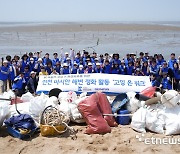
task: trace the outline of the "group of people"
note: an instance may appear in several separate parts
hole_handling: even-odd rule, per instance
[[[53,75],[72,74],[95,73],[120,74],[125,75],[146,76],[150,76],[152,86],[155,86],[170,90],[171,89],[180,90],[179,82],[180,78],[180,67],[179,69],[180,61],[180,56],[177,60],[175,53],[171,54],[169,59],[165,60],[162,54],[156,54],[152,56],[147,53],[140,52],[139,55],[133,54],[135,53],[127,54],[125,58],[120,59],[120,56],[117,52],[111,55],[107,53],[98,55],[96,52],[90,53],[85,50],[76,52],[72,49],[68,52],[61,52],[58,56],[58,53],[53,53],[53,58],[50,58],[49,52],[43,55],[42,51],[33,53],[32,52],[24,54],[22,57],[16,55],[12,58],[9,54],[5,59],[2,59],[2,65],[0,68],[0,72],[1,92],[5,92],[7,89],[8,82],[11,89],[18,92],[18,94],[21,95],[27,90],[32,93],[35,93],[37,87],[39,75]]]

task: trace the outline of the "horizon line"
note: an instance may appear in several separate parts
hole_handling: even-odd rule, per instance
[[[111,20],[107,21],[106,20],[104,21],[98,21],[96,20],[92,21],[94,20],[90,21],[82,21],[78,20],[80,21],[0,21],[0,23],[39,23],[37,22],[42,23],[53,23],[51,22],[56,23],[72,23],[87,22],[92,22],[90,23],[95,22],[180,22],[180,20],[139,20],[131,21],[133,20],[121,21],[109,21]]]

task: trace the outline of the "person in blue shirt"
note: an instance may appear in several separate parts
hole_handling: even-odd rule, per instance
[[[157,64],[158,66],[162,66],[165,61],[163,56],[161,55],[163,54],[158,54],[157,57]]]
[[[134,67],[132,61],[129,61],[128,63],[128,67],[127,65],[125,69],[126,75],[134,75]]]
[[[24,77],[24,73],[20,73],[14,80],[14,82],[12,86],[12,89],[15,93],[16,91],[17,96],[22,96],[23,93],[24,95],[25,91],[25,82],[26,82]]]
[[[67,56],[66,63],[70,68],[72,67],[72,63],[70,58],[68,57]]]
[[[67,63],[64,63],[63,66],[62,73],[63,75],[68,74],[70,74],[69,65],[68,67]]]
[[[164,72],[167,73],[168,73],[169,69],[168,64],[167,66],[167,62],[163,62],[162,66],[161,66],[159,71],[159,75],[162,76]]]
[[[165,72],[164,71],[163,76],[161,83],[161,88],[164,90],[171,90],[172,89],[172,85],[171,81],[170,81],[167,73]]]
[[[144,57],[146,60],[144,61],[148,61],[149,57],[149,53],[147,52],[146,51]]]
[[[12,72],[14,71],[12,67],[11,58],[10,54],[9,56],[8,54],[6,57],[7,62],[8,60],[8,65],[10,72],[8,77],[9,89],[12,89]]]
[[[20,72],[24,72],[24,68],[28,65],[29,60],[28,59],[28,55],[26,54],[24,54],[21,59],[22,59],[21,63],[20,64]]]
[[[84,62],[83,63],[83,64],[85,67],[88,66],[89,63],[91,63],[91,59],[88,57],[86,57],[86,61]]]
[[[129,61],[133,61],[132,60],[130,56],[130,54],[126,54],[126,58],[125,59],[124,58],[125,66],[128,66]]]
[[[174,90],[176,90],[180,91],[180,69],[178,63],[174,63],[173,71],[174,75],[173,81],[174,81],[173,85],[175,86],[173,86]]]
[[[87,68],[87,73],[93,73],[93,69],[92,64],[93,63],[89,62]]]
[[[102,53],[99,57],[99,61],[102,65],[104,62],[104,58]]]
[[[120,70],[120,74],[125,75],[126,74],[125,70],[126,66],[125,67],[125,63],[122,59],[120,66],[119,65]]]
[[[25,83],[26,85],[30,77],[30,73],[29,68],[27,65],[24,69],[24,78],[26,82]]]
[[[35,71],[35,62],[34,58],[30,58],[30,60],[28,64],[29,68],[30,73],[31,71]]]
[[[30,52],[28,58],[28,60],[29,62],[32,57],[35,61],[35,57],[32,56],[34,56],[32,52]]]
[[[111,70],[111,66],[108,59],[104,61],[106,62],[105,63],[103,67],[103,73],[110,74]]]
[[[168,67],[172,69],[173,71],[173,67],[174,63],[177,63],[177,61],[175,57],[175,53],[171,53],[171,58],[168,62]]]
[[[86,67],[88,63],[87,63],[86,59],[90,57],[89,56],[88,57],[89,53],[83,49],[83,55],[82,58],[84,67],[85,65]]]
[[[45,69],[49,75],[52,73],[52,62],[47,63],[47,66],[45,67]]]
[[[6,60],[4,61],[3,62],[3,66],[0,67],[0,77],[1,87],[1,91],[3,94],[6,90],[7,92],[7,83],[10,72],[8,65],[8,61]]]
[[[75,62],[73,65],[72,71],[71,74],[77,74],[78,72],[78,64]]]
[[[150,72],[148,64],[148,61],[145,61],[142,66],[142,72],[144,75],[145,76],[149,76],[149,72]]]
[[[139,57],[140,55],[139,59],[140,57],[140,62],[145,62],[146,60],[145,56],[144,58],[144,53],[142,52],[140,52]]]
[[[159,81],[156,77],[156,75],[152,73],[151,75],[150,73],[150,80],[153,87],[159,87],[160,86],[160,82]]]
[[[84,70],[83,65],[79,65],[78,74],[84,74]]]
[[[111,69],[111,74],[120,74],[120,71],[119,64],[116,62],[115,61]]]
[[[49,53],[46,53],[44,59],[43,57],[43,62],[44,66],[48,66],[47,65],[50,61],[52,63],[51,59],[49,57]]]
[[[74,60],[79,66],[80,64],[80,59],[81,61],[80,53],[77,53]]]
[[[138,69],[137,68],[141,69],[142,68],[141,64],[141,60],[139,59],[138,58],[134,64],[134,69]]]
[[[39,72],[41,72],[41,67],[45,67],[44,66],[42,59],[43,58],[39,58],[34,67],[34,71],[38,74],[35,75],[39,75]]]
[[[155,74],[158,78],[159,74],[159,67],[156,62],[156,60],[153,60],[152,63],[152,65],[150,65],[150,73],[151,73]]]
[[[120,65],[121,61],[119,59],[119,54],[115,53],[117,54],[113,54],[113,56],[110,62],[111,66],[113,66],[113,64],[117,64]]]
[[[60,74],[62,73],[62,69],[60,61],[58,62],[56,62],[56,66],[54,68],[56,71],[57,72]]]
[[[135,76],[144,76],[141,69],[140,68],[136,68],[135,72],[134,73]]]
[[[59,62],[58,54],[56,53],[53,54],[54,58],[53,60],[52,58],[52,66],[54,67],[55,66],[57,62]]]
[[[99,62],[97,62],[95,68],[94,69],[94,73],[102,73],[103,72],[103,68],[102,70],[101,66]]]

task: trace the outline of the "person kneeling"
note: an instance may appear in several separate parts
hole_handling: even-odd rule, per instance
[[[22,96],[23,93],[24,95],[25,91],[25,82],[26,82],[24,77],[24,73],[20,73],[14,80],[12,87],[12,89],[15,93],[16,91],[17,96]]]

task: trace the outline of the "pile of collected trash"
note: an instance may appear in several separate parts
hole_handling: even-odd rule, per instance
[[[111,127],[115,127],[119,124],[124,125],[131,124],[133,129],[139,132],[146,132],[147,129],[157,133],[164,133],[167,135],[176,134],[180,134],[180,123],[177,118],[180,118],[180,94],[176,91],[170,90],[162,94],[159,92],[155,92],[156,88],[151,86],[140,93],[131,92],[125,93],[121,93],[115,97],[110,97],[101,92],[97,92],[89,96],[85,92],[78,96],[76,93],[71,91],[67,92],[61,92],[61,90],[52,93],[48,95],[42,93],[38,96],[34,96],[29,92],[17,98],[11,90],[0,95],[0,126],[5,125],[7,128],[8,133],[16,137],[23,139],[32,135],[35,131],[40,130],[41,136],[57,135],[68,131],[75,134],[75,130],[69,126],[70,121],[78,124],[81,123],[86,123],[87,125],[86,134],[103,134],[111,132]]]
[[[176,134],[180,134],[180,121],[177,119],[180,119],[180,95],[177,91],[173,90],[168,90],[170,91],[167,91],[163,94],[158,93],[156,96],[145,101],[143,106],[141,107],[133,114],[132,119],[131,125],[133,129],[139,132],[144,133],[148,130],[161,134],[171,135]]]

